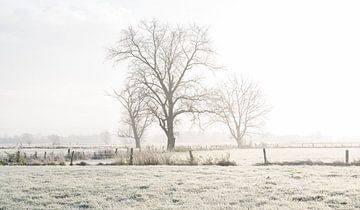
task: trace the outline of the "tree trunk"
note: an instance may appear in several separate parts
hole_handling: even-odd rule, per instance
[[[169,107],[168,112],[169,110],[167,121],[167,134],[166,132],[167,138],[167,150],[170,151],[174,151],[175,147],[175,143],[174,128],[174,122],[175,118],[174,113],[174,106],[172,98],[172,93],[169,93],[168,97],[169,103]]]
[[[175,147],[175,137],[174,137],[172,133],[172,135],[168,134],[167,139],[168,137],[167,150],[170,151],[174,151]]]
[[[173,119],[169,119],[167,125],[168,125],[167,134],[166,132],[167,138],[167,150],[170,151],[174,151],[175,147],[175,141],[174,130]]]
[[[140,145],[140,138],[135,138],[136,149],[137,148],[139,148],[139,150],[141,146]]]
[[[131,117],[132,123],[132,129],[135,141],[136,147],[136,148],[140,148],[140,139],[141,141],[139,134],[138,136],[138,131],[136,126],[135,125],[135,120],[132,118]]]
[[[242,138],[238,138],[236,139],[238,148],[242,148],[244,146],[244,142]]]

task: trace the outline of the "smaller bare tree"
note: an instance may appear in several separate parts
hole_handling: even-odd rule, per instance
[[[107,131],[106,130],[104,131],[99,134],[99,138],[107,145],[111,142],[111,134]]]
[[[123,117],[124,117],[121,121],[125,127],[119,129],[118,136],[125,138],[131,138],[135,140],[136,149],[141,147],[141,141],[143,137],[145,131],[148,126],[152,123],[153,119],[147,107],[147,101],[145,96],[144,98],[144,92],[141,88],[134,85],[127,84],[124,89],[119,93],[114,90],[114,94],[112,96],[116,98],[121,104],[124,110]]]
[[[238,79],[236,76],[230,78],[225,82],[216,90],[211,102],[212,115],[211,117],[213,122],[219,122],[224,124],[228,129],[232,137],[236,140],[238,147],[245,146],[244,137],[248,135],[258,133],[264,123],[265,116],[270,110],[270,109],[265,100],[261,91],[256,84],[243,78]]]

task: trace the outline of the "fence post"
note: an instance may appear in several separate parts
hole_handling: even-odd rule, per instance
[[[264,163],[264,164],[268,164],[268,163],[266,155],[266,151],[264,147],[263,149]]]
[[[131,148],[130,151],[130,160],[129,164],[132,165],[133,165],[133,148]]]
[[[74,165],[73,164],[74,151],[72,151],[71,155],[71,159],[70,166]]]
[[[20,161],[20,151],[17,151],[16,160],[18,164]]]
[[[190,160],[191,164],[194,160],[194,156],[193,158],[192,150],[189,150]]]
[[[115,153],[116,156],[118,152],[118,148],[116,148]]]
[[[46,159],[47,153],[45,150],[44,155],[44,159]]]
[[[68,148],[68,158],[70,158],[70,148]]]
[[[347,149],[345,152],[345,158],[346,164],[349,164],[349,152]]]

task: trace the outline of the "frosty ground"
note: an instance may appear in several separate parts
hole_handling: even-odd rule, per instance
[[[76,166],[2,166],[0,170],[0,209],[88,209],[170,209],[279,209],[325,209],[329,208],[350,209],[360,208],[360,167],[353,166],[345,167],[321,166],[233,166],[229,167],[213,166]]]

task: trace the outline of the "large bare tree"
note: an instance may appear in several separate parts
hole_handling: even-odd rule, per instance
[[[118,134],[119,137],[127,138],[131,138],[135,140],[136,148],[141,148],[141,141],[143,137],[145,131],[148,126],[153,122],[153,118],[150,114],[149,110],[147,107],[147,99],[144,94],[144,91],[140,88],[133,85],[127,84],[123,90],[119,93],[114,90],[114,94],[112,96],[116,98],[121,104],[124,110],[123,117],[122,121],[123,127],[119,129]]]
[[[243,78],[244,77],[239,78],[235,75],[224,82],[217,88],[216,94],[213,95],[213,99],[211,103],[213,121],[223,123],[228,129],[231,135],[237,143],[238,147],[244,146],[244,137],[247,135],[258,133],[264,123],[265,115],[270,111],[270,107],[267,104],[259,87],[252,82]]]
[[[127,61],[129,65],[130,73],[129,79],[135,84],[140,85],[146,88],[146,94],[149,100],[148,107],[167,137],[167,150],[173,150],[175,146],[175,126],[180,115],[187,113],[198,113],[203,111],[198,106],[204,99],[206,94],[201,87],[200,83],[202,79],[200,70],[215,68],[212,62],[213,52],[208,34],[208,29],[194,25],[182,26],[172,26],[165,24],[161,24],[156,21],[150,22],[142,22],[136,27],[130,27],[122,32],[121,39],[117,42],[116,46],[110,49],[110,57],[116,62]]]

